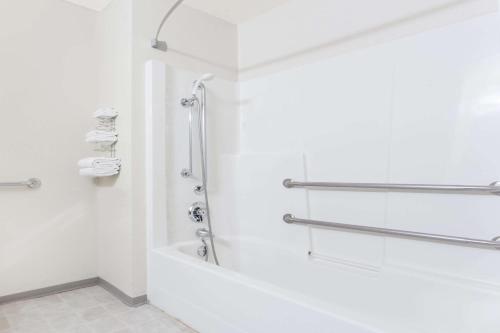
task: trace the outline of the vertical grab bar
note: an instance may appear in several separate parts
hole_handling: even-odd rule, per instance
[[[181,101],[181,105],[185,107],[189,107],[188,125],[189,129],[189,153],[188,168],[185,168],[181,170],[181,176],[185,178],[188,178],[192,176],[193,172],[193,144],[192,140],[193,130],[192,125],[193,127],[193,106],[194,108],[196,104],[195,102],[195,98],[189,98],[191,99],[183,98]]]

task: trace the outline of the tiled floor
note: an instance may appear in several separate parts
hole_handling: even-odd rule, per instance
[[[31,300],[0,305],[0,333],[145,333],[194,333],[196,332],[151,305],[146,305],[136,308],[131,308],[126,306],[102,288],[96,286]]]

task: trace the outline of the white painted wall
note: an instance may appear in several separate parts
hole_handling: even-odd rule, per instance
[[[122,0],[112,2],[105,10],[99,13],[98,23],[96,30],[99,37],[99,105],[115,107],[119,114],[116,124],[119,134],[116,155],[122,159],[122,167],[119,177],[105,178],[96,181],[98,221],[98,276],[104,279],[132,297],[143,295],[135,291],[134,286],[133,273],[134,243],[132,211],[133,207],[132,198],[132,155],[131,151],[132,137],[132,0]]]
[[[0,101],[0,181],[22,180],[31,177],[39,177],[43,183],[42,188],[32,191],[28,190],[0,189],[0,296],[95,277],[97,273],[96,256],[96,221],[93,184],[78,175],[77,160],[91,153],[91,147],[83,141],[85,133],[93,124],[92,113],[96,108],[97,92],[95,88],[97,59],[94,29],[97,14],[59,0],[43,0],[37,1],[19,0],[0,2]]]

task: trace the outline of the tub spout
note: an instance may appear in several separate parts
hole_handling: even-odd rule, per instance
[[[201,228],[196,230],[196,236],[202,239],[210,237],[210,233],[208,229],[204,228]]]

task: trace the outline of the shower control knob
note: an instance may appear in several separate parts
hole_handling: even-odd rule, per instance
[[[204,244],[202,245],[197,249],[197,253],[200,257],[204,258],[206,257],[208,253],[208,249],[207,245]]]
[[[190,170],[186,169],[182,169],[180,174],[182,174],[180,175],[184,178],[188,178],[192,176],[192,172]]]
[[[195,185],[193,188],[193,192],[198,195],[201,195],[204,191],[205,189],[203,185]]]
[[[194,105],[194,101],[196,101],[192,98],[182,98],[180,102],[181,105],[185,107],[193,106]]]
[[[190,206],[188,211],[188,215],[191,220],[196,223],[202,223],[205,221],[207,213],[205,204],[202,202],[196,202],[191,206]]]

